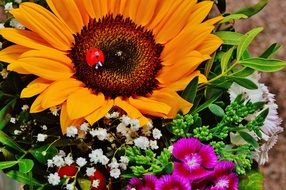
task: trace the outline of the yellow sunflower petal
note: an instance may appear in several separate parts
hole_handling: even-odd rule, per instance
[[[152,19],[153,16],[159,0],[154,0],[148,1],[144,0],[140,0],[138,8],[135,19],[135,23],[140,23],[140,25],[144,26],[148,24]]]
[[[141,127],[142,126],[146,125],[149,121],[146,117],[144,117],[138,109],[133,106],[128,102],[124,100],[121,98],[117,97],[114,102],[114,105],[119,107],[125,111],[130,118],[138,119],[140,123]]]
[[[105,98],[103,94],[101,93],[100,93],[97,95],[93,94],[90,90],[86,88],[83,88],[76,91],[68,97],[67,102],[67,108],[68,114],[71,119],[77,119],[85,116],[90,114],[90,113],[94,111],[100,107],[105,103]]]
[[[199,83],[203,83],[207,82],[207,80],[205,76],[198,71],[196,71],[194,72],[190,75],[175,82],[171,84],[166,85],[166,87],[167,87],[174,90],[175,91],[179,91],[184,90],[191,80],[197,76],[199,76]]]
[[[42,102],[41,106],[45,108],[47,108],[62,104],[63,102],[67,100],[68,96],[72,93],[83,88],[83,83],[75,79],[70,78],[70,79],[55,82],[52,84],[44,91],[45,95]]]
[[[31,30],[37,33],[50,44],[54,47],[61,50],[69,50],[71,45],[73,41],[73,37],[71,31],[54,15],[46,9],[39,5],[32,3],[26,2],[28,3],[22,3],[18,9],[14,9],[10,11],[17,20],[25,26]]]
[[[10,46],[6,48],[1,51],[0,52],[0,61],[9,63],[17,60],[21,54],[31,49],[28,48],[23,46],[17,45],[13,45],[11,46]]]
[[[61,108],[60,121],[61,129],[63,134],[66,134],[67,130],[67,128],[71,126],[75,126],[77,127],[81,125],[84,121],[84,119],[82,118],[76,119],[74,120],[69,118],[67,111],[67,107],[66,102],[62,104]]]
[[[44,94],[43,92],[42,94],[41,94],[36,98],[31,106],[30,111],[30,113],[38,113],[43,111],[47,109],[48,108],[43,108],[41,105],[42,102],[45,95]]]
[[[21,64],[19,62],[15,61],[11,63],[7,66],[7,70],[16,72],[20,74],[32,74],[32,73],[23,68]]]
[[[114,105],[114,100],[106,100],[104,105],[99,108],[89,115],[84,118],[90,123],[88,124],[92,125],[106,115],[109,111]]]
[[[49,44],[40,37],[37,33],[30,31],[17,29],[9,28],[2,28],[4,29],[0,29],[0,35],[1,35],[6,39],[9,41],[10,41],[19,45],[33,49],[51,49]]]
[[[204,1],[199,3],[194,6],[193,7],[192,13],[190,17],[188,22],[194,24],[194,25],[203,22],[203,21],[207,16],[212,8],[213,4],[213,1]]]
[[[196,2],[195,0],[192,0],[188,1],[182,1],[182,2],[176,9],[172,10],[166,18],[168,18],[164,24],[160,24],[156,27],[154,29],[155,37],[157,42],[160,43],[166,43],[180,33],[185,26],[186,26],[188,18],[191,13],[190,11],[195,4]]]
[[[82,0],[74,0],[81,14],[82,18],[84,24],[87,25],[89,22],[89,17],[87,11],[86,12],[84,4]]]
[[[212,34],[210,34],[205,40],[205,41],[196,48],[197,50],[204,54],[209,54],[209,55],[215,52],[220,46],[223,42],[220,38]]]
[[[18,63],[29,72],[30,72],[40,77],[44,78],[48,80],[61,80],[70,78],[74,73],[73,69],[66,65],[66,64],[48,59],[43,58],[31,57],[26,57],[18,60],[17,63]]]
[[[45,89],[49,87],[49,86],[52,82],[42,78],[38,78],[29,83],[27,87],[22,90],[21,94],[21,98],[29,98],[33,96],[37,95],[44,91]]]
[[[137,12],[140,2],[140,0],[131,0],[133,1],[129,1],[127,5],[128,9],[127,7],[128,11],[128,15],[134,22],[136,17]]]
[[[223,20],[224,17],[222,16],[218,16],[211,19],[208,19],[208,20],[203,23],[206,23],[212,25],[216,24],[217,23],[222,20]]]
[[[83,1],[81,0],[81,3],[83,4],[86,11],[89,15],[91,18],[96,18],[97,16],[95,11],[93,7],[93,5],[96,6],[95,4],[99,2],[97,1],[89,0],[85,0]]]
[[[111,1],[107,1],[107,4],[109,13],[113,13],[113,15],[118,15],[120,12],[120,8],[121,0],[109,0]]]
[[[53,0],[47,0],[47,2],[49,6],[53,12],[62,22],[66,24],[66,26],[70,28],[71,32],[72,30],[74,34],[80,32],[83,26],[83,22],[81,14],[74,0],[65,1]]]
[[[140,97],[134,98],[130,97],[129,100],[130,104],[139,110],[144,113],[153,112],[161,113],[165,115],[169,115],[167,114],[171,111],[171,107],[168,105],[162,102],[153,100],[145,97]]]
[[[72,69],[73,67],[72,60],[63,52],[56,50],[31,50],[23,53],[20,57],[21,58],[41,58],[56,61],[62,63],[66,65],[70,68]]]

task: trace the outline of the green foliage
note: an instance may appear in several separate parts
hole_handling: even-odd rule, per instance
[[[248,58],[250,59],[245,59],[238,62],[242,65],[253,69],[254,69],[258,71],[267,72],[274,72],[278,71],[282,69],[286,66],[286,62],[281,60],[272,59],[258,58]]]
[[[46,164],[48,159],[50,159],[55,156],[58,152],[57,148],[55,146],[51,145],[46,145],[35,149],[32,149],[30,152],[34,157],[35,158],[41,163],[44,164]]]
[[[239,183],[239,190],[262,190],[264,186],[263,180],[264,178],[262,174],[258,171],[250,171],[244,176],[240,178]]]
[[[41,183],[35,179],[33,177],[26,174],[20,173],[22,172],[14,171],[8,171],[10,172],[6,173],[7,176],[15,180],[24,184],[30,185],[33,186],[43,186],[45,185]]]
[[[225,114],[223,109],[219,106],[215,104],[210,104],[208,108],[209,108],[212,113],[219,117],[223,117]]]
[[[19,172],[26,174],[27,173],[31,171],[34,166],[34,164],[33,160],[29,159],[20,159],[18,162],[19,168]]]
[[[222,23],[226,23],[241,19],[245,19],[249,17],[243,14],[239,14],[233,13],[234,14],[230,14],[223,17],[225,18],[221,21],[220,20],[221,25]]]
[[[129,163],[133,175],[138,176],[138,177],[148,173],[158,174],[165,170],[165,172],[170,171],[172,171],[172,163],[170,159],[171,158],[171,154],[169,150],[165,148],[161,151],[160,155],[156,156],[156,155],[151,149],[141,150],[137,147],[128,147],[126,150],[126,156],[128,156],[130,162]]]
[[[26,151],[19,146],[21,145],[19,145],[10,137],[2,131],[0,129],[0,142],[5,145],[10,147],[20,152],[24,153]]]
[[[199,78],[197,77],[195,77],[188,85],[183,92],[181,96],[186,100],[191,103],[193,103],[196,96],[197,89],[198,85]]]
[[[258,3],[252,6],[245,8],[242,9],[236,12],[236,14],[243,14],[249,17],[250,17],[258,13],[259,12],[267,5],[268,1],[269,0],[260,0]]]
[[[198,114],[191,115],[191,114],[184,115],[180,115],[178,114],[175,119],[174,118],[170,125],[170,129],[173,134],[178,137],[189,137],[193,134],[189,131],[194,127],[200,127],[201,125],[201,119]]]

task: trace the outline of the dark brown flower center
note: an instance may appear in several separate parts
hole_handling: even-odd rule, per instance
[[[158,88],[158,82],[156,79],[158,72],[162,67],[160,57],[163,47],[161,44],[157,44],[151,31],[146,30],[143,26],[138,26],[131,20],[120,15],[116,16],[110,15],[98,20],[94,19],[90,20],[89,24],[83,28],[81,32],[75,35],[75,41],[70,52],[70,57],[72,58],[76,72],[76,77],[84,83],[96,93],[101,92],[108,97],[114,98],[118,96],[128,97],[137,95],[142,96],[152,92],[154,89]],[[92,48],[98,48],[103,52],[105,59],[102,67],[96,69],[96,68],[87,64],[86,57],[86,52]]]

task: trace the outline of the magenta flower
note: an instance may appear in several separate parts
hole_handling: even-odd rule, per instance
[[[233,172],[235,165],[233,162],[227,161],[220,161],[216,166],[214,170],[214,172],[212,176],[212,180],[214,184],[215,185],[211,186],[210,190],[238,190],[238,179],[237,175]]]
[[[215,153],[213,148],[209,145],[205,145],[201,143],[198,139],[194,138],[184,138],[177,141],[173,146],[173,156],[180,161],[174,163],[174,175],[186,178],[190,180],[195,180],[203,178],[211,174],[217,162],[217,157]]]
[[[143,177],[143,181],[142,181],[138,178],[135,177],[130,180],[128,185],[127,186],[126,190],[131,190],[133,188],[137,190],[155,190],[155,187],[158,180],[156,176],[152,175],[146,175]]]
[[[178,176],[168,175],[163,175],[159,180],[157,185],[156,186],[155,190],[190,190],[192,189],[189,180],[187,180]]]

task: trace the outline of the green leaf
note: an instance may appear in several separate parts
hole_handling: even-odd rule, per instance
[[[0,129],[0,141],[1,143],[10,147],[20,152],[23,152],[24,154],[25,150],[24,150],[15,142],[6,134],[2,131]]]
[[[258,88],[258,86],[252,81],[246,78],[237,77],[233,77],[231,78],[235,81],[234,82],[247,89],[253,90]]]
[[[4,162],[0,162],[0,170],[1,170],[12,167],[18,163],[18,161],[2,161]]]
[[[237,45],[239,42],[241,37],[243,37],[243,34],[237,32],[225,31],[218,31],[220,32],[216,32],[215,35],[216,35],[223,40],[224,44],[229,45]]]
[[[78,182],[81,189],[82,190],[90,190],[91,188],[91,181],[86,179],[77,179]]]
[[[244,67],[244,68],[240,70],[235,72],[235,73],[232,74],[232,76],[239,77],[246,77],[254,73],[254,69],[248,68],[249,67]]]
[[[199,112],[207,108],[208,108],[208,106],[217,100],[222,94],[223,93],[218,93],[217,95],[212,97],[206,101],[197,108],[193,110],[191,110],[191,113],[194,114]]]
[[[18,164],[19,166],[19,172],[23,173],[27,173],[31,171],[34,165],[34,164],[33,160],[27,159],[21,159]]]
[[[209,72],[210,74],[211,69],[213,66],[216,54],[215,52],[211,59],[206,62],[204,70],[204,74],[208,79]]]
[[[233,48],[230,48],[227,52],[223,54],[221,61],[221,69],[223,73],[227,68],[232,56],[233,52],[235,48],[236,47],[231,47]]]
[[[254,147],[254,148],[258,148],[259,146],[258,142],[250,135],[248,133],[241,131],[239,131],[240,136],[248,143]]]
[[[8,171],[10,172],[6,173],[7,176],[15,180],[24,184],[30,185],[33,186],[42,186],[44,185],[40,183],[40,182],[26,174],[21,173],[17,171]]]
[[[245,34],[240,40],[238,44],[237,51],[237,59],[241,59],[241,58],[243,54],[247,49],[248,47],[257,35],[261,32],[262,32],[263,28],[261,27],[257,27],[259,28],[255,28]]]
[[[239,61],[240,64],[244,66],[249,67],[258,71],[267,72],[274,72],[278,71],[282,69],[286,66],[286,62],[281,60],[272,59],[258,58],[250,58],[243,60]]]
[[[236,13],[225,16],[223,20],[219,22],[222,23],[226,23],[231,22],[235,20],[244,19],[248,18],[249,17],[243,14],[234,14]]]
[[[215,104],[210,104],[208,108],[209,108],[212,113],[219,117],[223,117],[225,114],[224,110],[219,106]]]
[[[186,100],[191,103],[193,103],[196,96],[198,84],[199,78],[198,76],[194,78],[188,85],[185,89],[182,94],[182,97]]]
[[[252,6],[245,8],[242,9],[234,13],[239,14],[243,14],[249,17],[250,17],[256,14],[260,11],[267,5],[268,1],[269,0],[260,0],[258,3]]]
[[[2,130],[6,125],[9,121],[10,117],[9,116],[9,112],[14,109],[15,106],[17,101],[16,99],[13,99],[9,101],[0,111],[0,130]]]
[[[30,152],[40,163],[45,164],[46,164],[48,159],[50,159],[58,153],[58,151],[56,147],[54,146],[47,147],[49,146],[47,145],[45,146],[31,150]]]
[[[265,58],[271,58],[273,55],[277,53],[277,52],[281,47],[282,46],[276,43],[272,44],[269,48],[267,48],[263,54],[258,57]]]
[[[256,171],[252,171],[248,173],[239,180],[239,190],[262,190],[264,189],[263,180],[263,176],[260,172]]]

